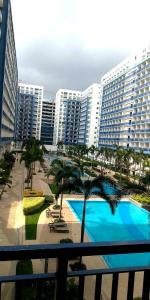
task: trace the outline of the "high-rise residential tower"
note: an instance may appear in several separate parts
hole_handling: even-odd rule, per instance
[[[53,145],[53,135],[54,127],[55,109],[55,104],[54,100],[43,100],[42,110],[42,114],[41,131],[41,140],[44,145]]]
[[[54,133],[54,145],[57,145],[58,141],[62,141],[65,144],[84,144],[89,147],[92,145],[98,146],[99,122],[100,115],[101,95],[101,88],[100,84],[94,84],[82,92],[81,91],[63,90],[59,90],[56,95],[56,100],[55,98],[56,106],[55,124]]]
[[[62,89],[61,89],[56,93],[55,104],[55,114],[54,133],[54,137],[53,142],[55,146],[56,146],[59,141],[63,141],[64,144],[65,142],[65,138],[67,129],[66,127],[66,123],[67,119],[66,119],[68,111],[68,107],[67,102],[71,100],[77,100],[81,98],[81,94],[83,94],[79,91],[77,91]],[[72,103],[74,106],[73,102]]]
[[[80,117],[79,133],[78,144],[84,144],[88,146],[89,147],[93,145],[98,147],[99,129],[100,114],[101,98],[101,88],[100,84],[95,83],[82,92],[81,102]]]
[[[9,0],[0,0],[0,141],[1,145],[4,144],[10,144],[14,140],[15,130],[15,116],[17,96],[18,80],[18,74],[16,53],[14,36],[13,25],[12,17],[11,4]]]
[[[43,94],[43,90],[44,90],[42,86],[33,85],[21,83],[19,83],[19,94],[24,94],[34,96],[34,106],[33,115],[32,134],[36,139],[40,140],[41,136],[41,126],[42,112]]]
[[[34,107],[34,95],[19,93],[18,96],[17,106],[16,115],[16,140],[20,140],[19,141],[25,140],[33,136],[33,125]]]
[[[79,133],[80,115],[80,111],[81,101],[78,99],[67,99],[69,100],[64,100],[64,103],[66,107],[65,124],[64,145],[73,145],[78,143]]]
[[[132,148],[136,150],[142,150],[150,154],[150,47],[147,47],[142,51],[128,58],[105,75],[102,77],[101,82],[103,91],[102,100],[100,132],[99,146],[106,146],[111,147],[115,144],[128,148]]]

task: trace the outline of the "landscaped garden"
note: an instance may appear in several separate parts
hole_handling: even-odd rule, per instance
[[[63,195],[78,193],[82,195],[84,199],[82,202],[81,216],[81,228],[80,243],[84,242],[84,233],[86,225],[86,215],[88,206],[87,203],[93,194],[106,200],[109,207],[109,220],[111,220],[113,225],[113,215],[116,214],[117,206],[120,201],[122,193],[122,189],[127,190],[132,196],[134,200],[147,205],[150,201],[149,192],[149,174],[149,169],[144,170],[145,164],[148,165],[149,157],[142,154],[137,154],[132,151],[121,149],[117,149],[116,151],[109,149],[98,150],[93,147],[84,151],[85,147],[73,147],[68,150],[69,160],[59,159],[55,159],[51,164],[49,171],[47,172],[47,176],[53,176],[54,181],[50,184],[50,188],[55,197],[56,203],[54,207],[60,210],[60,217],[63,203]],[[41,213],[50,205],[48,204],[54,200],[49,196],[43,196],[41,192],[33,191],[27,191],[24,193],[23,208],[26,220],[26,239],[36,239],[38,221]],[[68,292],[71,287],[71,299],[78,299],[76,297],[77,285],[69,280],[68,285]],[[43,293],[46,296],[50,297],[49,290],[54,291],[54,282],[49,282],[47,285],[48,289],[44,288]],[[77,261],[73,264],[73,268],[81,269],[82,265],[82,258],[77,257]],[[34,160],[33,160],[30,167],[28,166],[29,171],[28,176],[29,181],[31,184],[31,173],[34,168]],[[115,176],[105,176],[105,170],[107,169],[115,171]],[[125,203],[121,211],[121,216],[125,219]],[[62,239],[61,243],[73,242],[71,239]],[[135,174],[130,175],[130,169],[134,170]],[[136,174],[136,169],[140,170],[140,175]],[[57,206],[57,201],[60,196],[60,204]],[[60,223],[61,218],[57,218],[56,222]],[[104,224],[102,224],[101,234],[103,234],[103,228]],[[93,207],[91,206],[89,211],[93,212]],[[118,235],[116,228],[113,231],[113,237],[115,231]],[[85,178],[84,173],[90,175]],[[91,205],[96,205],[93,200]],[[87,157],[90,152],[91,157]],[[97,208],[97,212],[101,210]],[[138,225],[136,229],[138,233]],[[100,161],[97,160],[99,156]],[[133,164],[133,158],[135,159]],[[123,233],[121,232],[121,238]]]
[[[12,182],[10,174],[12,169],[15,162],[15,157],[13,153],[14,152],[10,152],[6,151],[5,152],[1,158],[0,161],[0,187],[0,199],[4,190],[5,185],[8,185],[6,186],[11,187]]]
[[[25,217],[25,238],[28,240],[32,240],[36,239],[37,231],[37,226],[40,215],[42,212],[44,210],[49,207],[49,202],[44,200],[46,200],[46,197],[24,197],[23,202],[23,210]]]

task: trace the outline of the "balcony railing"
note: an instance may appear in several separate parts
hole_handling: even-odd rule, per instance
[[[68,271],[68,261],[74,257],[81,257],[89,256],[91,262],[94,255],[124,254],[150,252],[150,240],[148,241],[109,243],[111,242],[103,243],[95,243],[73,244],[67,244],[59,245],[61,244],[44,245],[46,244],[27,246],[10,246],[0,247],[0,261],[15,261],[29,259],[36,259],[57,258],[57,267],[56,272],[44,273],[28,275],[16,275],[0,276],[0,291],[4,283],[15,282],[37,282],[37,294],[36,299],[42,299],[40,295],[40,286],[41,282],[55,279],[56,283],[55,294],[54,300],[65,300],[67,284],[67,279],[70,277],[74,277],[79,279],[79,295],[78,299],[85,299],[84,297],[85,281],[88,276],[95,276],[95,291],[92,299],[98,300],[103,299],[102,294],[102,278],[107,274],[112,274],[112,281],[111,296],[109,299],[113,300],[117,299],[119,284],[119,275],[123,273],[128,273],[128,280],[126,298],[128,300],[132,300],[133,298],[135,279],[136,272],[144,272],[141,294],[141,300],[149,300],[150,286],[150,265],[148,266],[121,268],[90,269],[74,271]]]

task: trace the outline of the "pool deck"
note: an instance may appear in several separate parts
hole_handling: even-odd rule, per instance
[[[64,197],[63,208],[62,213],[65,221],[68,223],[69,233],[61,233],[49,232],[48,223],[53,220],[46,217],[45,211],[43,211],[40,217],[38,227],[38,233],[36,243],[59,243],[60,239],[65,238],[71,238],[75,242],[80,242],[80,238],[81,226],[76,216],[70,208],[68,204],[67,200],[83,200],[83,197],[75,195],[65,195]],[[83,261],[89,269],[94,268],[94,269],[99,268],[108,268],[102,257],[98,256],[91,257],[84,257]],[[103,300],[110,300],[112,281],[112,275],[104,275],[102,283],[102,290]],[[126,300],[126,295],[128,278],[128,274],[120,274],[119,279],[118,300]],[[94,299],[95,276],[91,277],[87,277],[85,281],[85,299],[88,300]],[[140,292],[142,288],[142,277],[143,277],[142,273],[137,273],[135,281],[136,279],[135,287],[134,296],[140,296]],[[54,261],[50,260],[49,265],[49,271],[55,270],[56,266]],[[86,242],[90,242],[88,237],[85,233],[84,240]],[[99,201],[100,199],[96,197],[92,197],[92,199]],[[34,268],[37,269],[37,264]],[[42,264],[42,268],[44,268],[43,263]]]
[[[75,242],[80,242],[80,237],[81,225],[73,212],[69,207],[66,200],[83,200],[82,195],[64,195],[64,199],[62,213],[64,218],[68,225],[69,233],[61,233],[49,232],[48,223],[54,220],[51,217],[47,219],[45,211],[42,212],[40,216],[37,228],[37,240],[25,240],[25,218],[22,211],[22,203],[21,199],[22,193],[22,187],[26,173],[24,167],[24,165],[17,161],[12,171],[13,183],[11,189],[7,188],[0,202],[1,214],[0,222],[1,222],[0,240],[2,245],[12,245],[21,244],[25,245],[40,244],[59,243],[60,239],[65,238],[70,238]],[[37,173],[39,165],[37,162],[36,167],[36,174],[33,178],[33,189],[41,190],[45,194],[51,195],[51,191],[47,182],[44,172]],[[107,268],[106,263],[98,256],[91,257],[87,257],[83,259],[88,268]],[[86,278],[85,283],[85,294],[84,299],[89,300],[94,299],[95,276]],[[109,300],[110,298],[112,279],[111,275],[105,275],[103,279],[102,290],[103,300]],[[118,300],[126,300],[127,280],[127,275],[125,274],[119,277],[119,289]],[[4,274],[4,269],[6,274],[12,274],[15,270],[15,264],[7,262],[1,264],[1,275]],[[41,259],[37,260],[33,260],[33,268],[35,273],[44,271],[44,260]],[[142,274],[138,273],[136,276],[135,292],[135,296],[140,296],[140,292],[142,283]],[[8,289],[8,285],[6,283],[3,288],[3,295],[6,300],[12,299],[13,287]],[[49,259],[49,271],[54,271],[56,268],[56,259]],[[84,242],[90,242],[88,237],[85,233]],[[93,196],[92,199],[100,201],[99,198]],[[129,200],[124,197],[124,200]],[[9,290],[9,296],[7,293]]]

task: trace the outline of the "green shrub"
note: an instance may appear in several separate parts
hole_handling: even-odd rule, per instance
[[[67,287],[66,300],[70,300],[70,299],[74,300],[78,300],[79,298],[79,289],[78,285],[75,281],[75,278],[70,278],[67,282]]]
[[[52,195],[46,195],[44,196],[45,198],[45,203],[52,204],[54,201],[54,196]]]
[[[32,261],[30,260],[21,260],[20,262],[19,260],[16,266],[16,275],[31,274],[33,274],[33,270]]]
[[[74,243],[72,239],[68,238],[64,239],[62,239],[60,240],[60,244],[69,243]],[[72,261],[77,260],[78,262],[79,258],[79,257],[75,256],[72,257],[68,260],[74,260]],[[77,261],[76,263],[78,263]],[[73,264],[72,263],[72,265],[73,265]]]
[[[36,287],[35,282],[27,281],[25,282],[16,282],[16,299],[22,300],[26,300],[30,299],[33,300],[36,293]],[[22,260],[17,263],[16,270],[16,275],[33,274],[33,270],[32,261],[30,260]]]
[[[142,194],[138,195],[140,194],[134,194],[136,195],[132,195],[133,200],[135,200],[143,204],[150,204],[150,195]]]
[[[23,200],[23,211],[25,215],[33,214],[35,212],[40,208],[42,207],[45,201],[45,198],[43,197],[24,197]]]
[[[81,263],[78,261],[72,264],[70,264],[70,267],[72,271],[85,270],[86,270],[86,265],[83,263]]]
[[[60,205],[57,204],[53,206],[53,209],[58,210],[60,209]]]

